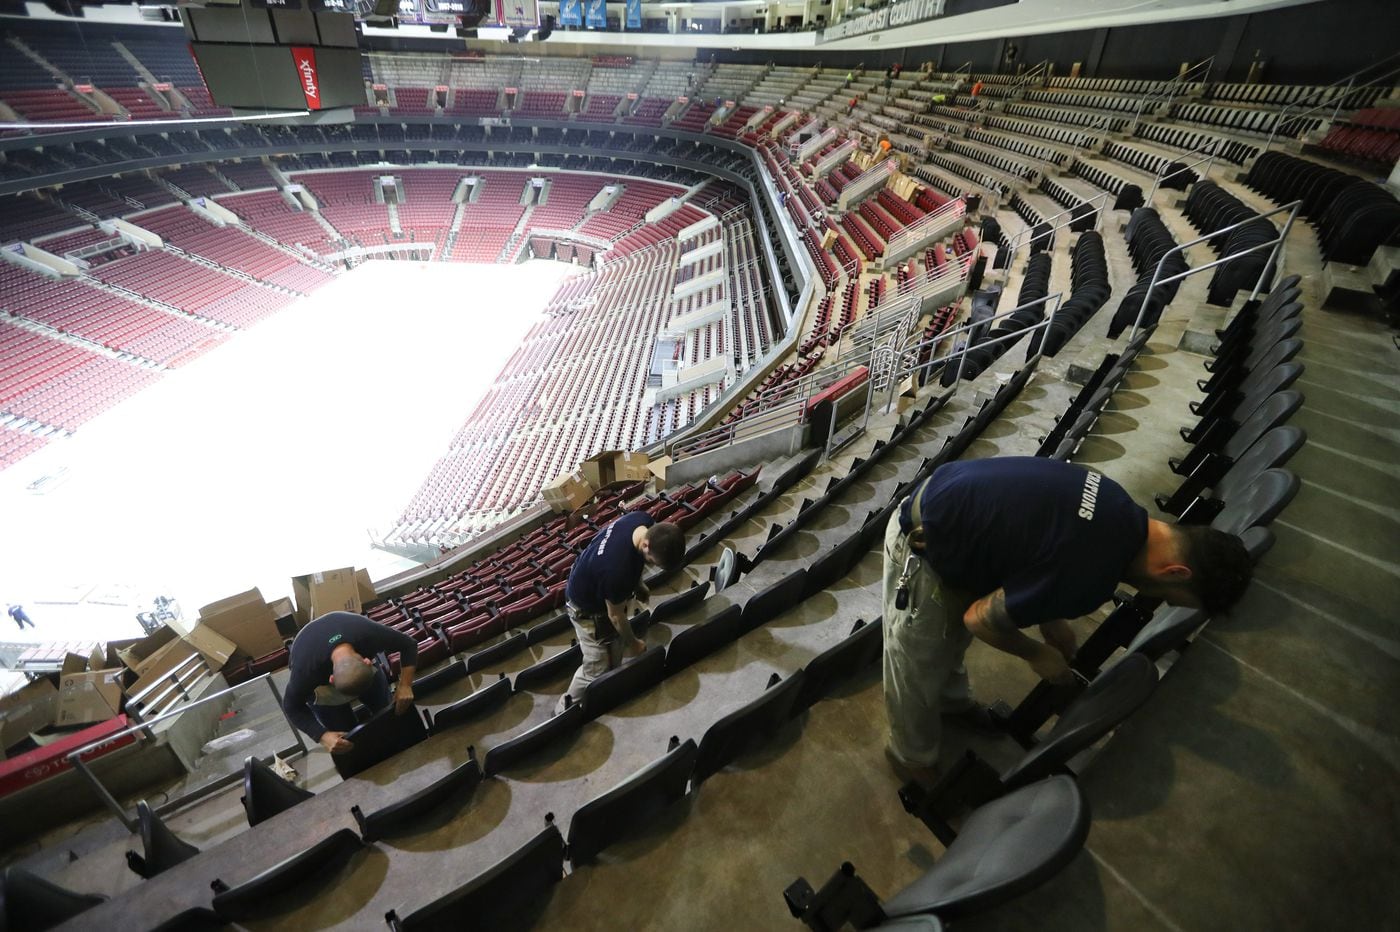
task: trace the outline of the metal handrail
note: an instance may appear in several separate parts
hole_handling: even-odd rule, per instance
[[[130,832],[137,828],[137,820],[129,816],[124,808],[101,783],[81,758],[90,751],[137,732],[143,732],[148,738],[153,737],[150,726],[185,713],[196,707],[221,699],[248,685],[265,680],[296,741],[296,746],[279,752],[279,756],[290,753],[299,748],[302,755],[308,751],[300,733],[282,708],[282,697],[271,678],[273,673],[266,673],[180,706],[180,707],[140,721],[118,732],[107,735],[66,754],[64,759],[81,773],[95,791],[102,802],[110,809]],[[202,789],[165,804],[161,809],[167,811],[204,796],[223,785],[220,780]]]
[[[1008,87],[1007,99],[1011,99],[1018,91],[1022,90],[1036,78],[1044,79],[1048,75],[1052,62],[1046,59],[1019,75]]]
[[[1135,135],[1143,113],[1150,103],[1155,105],[1165,99],[1166,104],[1170,105],[1177,95],[1178,91],[1188,83],[1206,83],[1215,59],[1213,55],[1189,67],[1174,77],[1155,93],[1145,93],[1139,100],[1128,135]],[[1204,69],[1198,80],[1191,82],[1187,79],[1200,69]]]
[[[968,323],[897,351],[900,363],[890,376],[888,388],[891,399],[896,386],[917,372],[958,357],[959,365],[953,391],[959,387],[967,353],[971,349],[1016,340],[1052,325],[1063,301],[1063,293],[1055,293],[973,323]],[[815,392],[808,389],[830,385],[860,366],[873,370],[875,355],[883,349],[872,341],[869,351],[845,358],[839,366],[828,367],[773,390],[792,397],[784,403],[756,411],[733,422],[686,439],[686,445],[669,446],[668,451],[674,460],[683,457],[687,449],[702,447],[706,451],[727,445],[741,430],[747,433],[763,433],[754,429],[769,423],[779,423],[783,426],[802,424],[806,413],[800,410]],[[1055,306],[1045,320],[1011,334],[971,345],[967,340],[961,350],[921,364],[917,360],[919,350],[968,332],[977,327],[989,327],[996,321],[1010,316],[1018,311],[1054,301]],[[867,396],[867,420],[874,392]],[[1028,346],[1027,361],[1034,355]],[[831,437],[827,437],[827,449],[831,447]],[[912,363],[904,367],[905,362],[912,359]]]
[[[1165,159],[1162,166],[1158,170],[1154,178],[1153,184],[1145,200],[1145,206],[1151,206],[1156,192],[1164,181],[1185,174],[1204,162],[1208,163],[1203,177],[1209,177],[1209,173],[1217,157],[1219,148],[1224,142],[1223,138],[1217,137],[1207,141],[1182,157],[1187,158],[1204,149],[1209,149],[1208,153],[1178,169],[1165,175],[1161,173],[1173,164],[1173,160]]]
[[[886,245],[887,252],[896,251],[908,241],[922,235],[926,229],[947,221],[952,216],[963,216],[966,211],[966,203],[960,199],[950,199],[947,203],[903,228],[892,236]]]
[[[1286,119],[1300,119],[1335,105],[1330,121],[1335,122],[1344,103],[1353,91],[1374,86],[1381,81],[1400,73],[1400,64],[1369,79],[1360,85],[1355,84],[1356,79],[1366,72],[1383,65],[1400,57],[1399,51],[1379,61],[1366,66],[1351,74],[1319,90],[1316,94],[1322,94],[1346,82],[1343,92],[1333,99],[1320,102],[1307,110],[1288,116],[1289,112],[1293,107],[1302,106],[1302,102],[1294,102],[1287,105],[1278,112],[1263,152],[1270,151],[1280,129],[1284,124]]]
[[[931,347],[942,341],[969,331],[975,327],[986,326],[990,328],[991,322],[1007,317],[1021,310],[1054,301],[1055,304],[1045,320],[1007,335],[975,344],[965,340],[961,351],[950,352],[944,356],[921,364],[916,364],[903,371],[896,381],[900,382],[926,369],[945,363],[955,355],[959,357],[959,365],[953,387],[954,392],[961,383],[967,353],[972,349],[995,345],[1009,341],[1015,341],[1036,331],[1049,328],[1053,323],[1063,303],[1063,292],[1030,301],[1025,304],[974,323],[970,323],[904,349],[902,355],[906,359],[912,356],[917,361],[918,351],[927,346]],[[1026,359],[1028,362],[1035,355],[1028,344]]]
[[[1224,264],[1240,257],[1267,247],[1272,247],[1270,257],[1264,266],[1249,296],[1250,301],[1254,300],[1263,287],[1265,278],[1277,259],[1279,248],[1287,236],[1302,206],[1302,200],[1297,200],[1202,236],[1169,250],[1159,259],[1128,338],[1128,343],[1136,338],[1149,302],[1156,287],[1174,282],[1198,273]],[[1278,235],[1273,239],[1218,259],[1205,265],[1194,267],[1166,278],[1160,278],[1166,259],[1173,254],[1180,254],[1190,247],[1228,233],[1245,225],[1287,211],[1288,217]]]
[[[1074,207],[1068,208],[1041,221],[1052,224],[1051,235],[1069,226],[1076,220],[1072,213],[1084,205],[1097,203],[1095,229],[1100,229],[1103,217],[1108,208],[1108,202],[1111,192],[1104,191],[1093,197],[1082,201]],[[1035,225],[1028,225],[1011,241],[1006,268],[1009,272],[1011,262],[1020,249],[1036,238],[1034,234]],[[1054,223],[1061,218],[1068,218],[1059,223]]]
[[[955,278],[965,279],[973,261],[974,252],[968,252],[948,264],[948,268],[931,277],[912,279],[897,287],[893,297],[897,299],[908,297],[924,297],[943,288]]]
[[[1071,152],[1069,164],[1073,163],[1078,157],[1080,152],[1087,148],[1091,137],[1095,130],[1101,130],[1106,134],[1112,117],[1107,114],[1102,114],[1085,127],[1082,132],[1080,141]],[[1093,137],[1095,141],[1102,141],[1103,135]]]

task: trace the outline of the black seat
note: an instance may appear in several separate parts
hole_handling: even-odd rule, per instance
[[[468,800],[483,777],[473,749],[469,749],[469,760],[434,782],[402,799],[367,815],[363,814],[359,806],[352,807],[351,812],[359,827],[362,837],[367,842],[390,836],[412,826],[413,822],[452,800],[457,800],[459,805]]]
[[[222,919],[235,920],[256,913],[265,908],[266,900],[304,884],[318,890],[326,888],[326,875],[344,865],[351,854],[362,849],[363,843],[354,830],[343,827],[305,850],[262,871],[243,883],[231,888],[216,878],[211,884],[215,894],[211,906]],[[314,884],[310,883],[312,877],[318,878]]]
[[[665,675],[670,676],[737,639],[740,633],[741,607],[732,604],[712,618],[684,629],[675,634],[666,649]]]
[[[21,868],[10,867],[5,869],[0,885],[0,929],[18,932],[37,932],[54,927],[96,905],[105,901],[106,897],[95,894],[81,894],[55,884]]]
[[[798,714],[826,696],[842,682],[854,675],[857,670],[873,662],[882,655],[882,621],[878,617],[869,624],[858,618],[849,635],[808,662],[805,668],[803,686],[794,703],[793,714]]]
[[[640,656],[626,661],[618,667],[608,671],[589,683],[585,690],[581,703],[587,719],[591,720],[610,711],[628,700],[650,689],[665,676],[665,647],[653,646],[645,650]]]
[[[1249,377],[1229,403],[1223,403],[1192,427],[1181,429],[1181,437],[1189,443],[1207,445],[1207,449],[1216,449],[1242,424],[1275,393],[1288,389],[1302,374],[1303,366],[1296,362],[1284,362],[1256,378],[1258,370]]]
[[[806,568],[799,568],[751,597],[743,608],[740,625],[741,633],[746,633],[766,623],[799,601],[805,585]]]
[[[1158,496],[1159,507],[1171,514],[1177,514],[1204,489],[1219,481],[1234,463],[1268,431],[1287,422],[1302,405],[1303,398],[1297,391],[1286,390],[1274,393],[1259,406],[1235,431],[1222,441],[1217,450],[1204,444],[1192,449],[1185,458],[1169,460],[1172,471],[1188,478],[1170,497]]]
[[[400,932],[435,930],[489,929],[493,932],[511,932],[530,928],[547,899],[547,894],[563,875],[564,840],[551,820],[546,828],[515,852],[455,890],[401,917],[392,909],[385,917],[391,929]]]
[[[514,681],[514,690],[520,693],[573,672],[581,664],[582,654],[577,642],[573,640],[571,647],[544,659],[518,673]]]
[[[1146,656],[1129,654],[1101,673],[1064,712],[1044,739],[1000,777],[1004,789],[1012,790],[1034,782],[1059,770],[1075,755],[1092,745],[1123,721],[1145,702],[1156,687],[1158,676],[1155,666]]]
[[[347,779],[417,744],[427,737],[427,728],[417,711],[411,708],[399,716],[392,705],[376,712],[365,722],[357,726],[344,736],[353,746],[350,751],[330,755],[335,768],[342,778]]]
[[[485,716],[507,701],[512,694],[512,686],[505,674],[500,674],[499,678],[489,686],[478,690],[472,694],[433,713],[426,712],[430,733],[436,734],[446,729],[467,723]]]
[[[229,923],[207,907],[194,907],[185,910],[153,927],[150,932],[210,932],[227,928]]]
[[[857,531],[820,556],[808,567],[801,598],[805,599],[828,588],[837,580],[843,577],[862,556],[861,533]]]
[[[949,823],[963,812],[1064,769],[1072,758],[1111,731],[1142,705],[1156,687],[1158,676],[1154,663],[1146,655],[1130,653],[1095,677],[1094,681],[1064,708],[1051,730],[1013,765],[999,774],[973,750],[968,750],[930,790],[913,781],[901,787],[899,795],[904,808],[919,819],[946,845],[956,836]]]
[[[658,814],[685,795],[686,787],[696,757],[697,747],[693,739],[682,743],[672,736],[668,751],[664,756],[626,778],[610,790],[587,802],[575,812],[569,827],[567,854],[572,864],[578,865],[592,861],[601,850],[642,827]]]
[[[1283,467],[1304,444],[1306,436],[1300,428],[1289,426],[1275,428],[1263,436],[1240,457],[1212,487],[1207,495],[1199,497],[1185,506],[1180,513],[1180,522],[1184,524],[1199,524],[1211,521],[1234,499],[1238,498],[1266,470]]]
[[[1185,644],[1209,619],[1202,609],[1164,606],[1155,613],[1149,623],[1144,626],[1128,647],[1129,651],[1155,661]]]
[[[572,627],[567,614],[561,613],[548,620],[535,625],[527,630],[527,644],[533,645],[555,635],[569,631]]]
[[[1223,510],[1211,522],[1210,526],[1228,533],[1241,534],[1249,528],[1268,525],[1298,493],[1301,484],[1294,474],[1284,469],[1269,469],[1260,474],[1248,487],[1234,494]]]
[[[694,584],[688,589],[657,604],[651,611],[651,624],[658,624],[680,615],[701,603],[709,592],[710,585],[708,581]]]
[[[541,723],[489,750],[485,756],[484,769],[486,776],[494,776],[581,728],[586,720],[583,703],[576,703]]]
[[[1059,775],[1022,788],[989,803],[972,813],[947,851],[925,875],[882,904],[883,912],[891,919],[932,912],[945,920],[975,913],[1007,901],[1036,888],[1058,874],[1080,850],[1088,834],[1090,815],[1087,802],[1072,777]]]
[[[529,644],[529,633],[522,631],[490,647],[473,653],[464,661],[466,674],[473,673],[505,660],[525,650]]]
[[[312,797],[313,793],[289,783],[281,778],[266,765],[251,756],[245,759],[244,774],[244,794],[241,798],[250,827],[255,826],[292,807]]]
[[[129,868],[143,878],[149,878],[198,854],[198,848],[183,841],[154,814],[146,800],[137,802],[138,830],[142,840],[144,854],[138,854],[134,851],[126,851],[126,857]]]
[[[456,661],[432,673],[415,679],[412,686],[415,697],[421,699],[463,678],[468,672],[464,661]]]
[[[694,764],[692,779],[697,786],[760,741],[770,736],[792,716],[794,704],[805,678],[804,672],[800,670],[781,682],[777,673],[773,674],[764,693],[753,700],[721,718],[709,727],[702,738]]]

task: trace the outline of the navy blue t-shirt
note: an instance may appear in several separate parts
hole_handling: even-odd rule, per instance
[[[622,516],[600,531],[578,556],[570,573],[566,589],[566,598],[585,612],[602,613],[606,611],[605,601],[619,605],[630,599],[640,579],[646,562],[631,541],[637,527],[650,527],[656,522],[648,513],[639,511]]]
[[[1001,587],[1005,591],[1007,611],[1018,628],[1085,615],[1109,599],[1147,539],[1147,514],[1116,482],[1074,464],[1033,457],[1002,457],[945,464],[935,471],[920,502],[926,558],[944,582],[979,599]],[[907,501],[901,520],[908,527]]]

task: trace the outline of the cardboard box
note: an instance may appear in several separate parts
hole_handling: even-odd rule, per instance
[[[55,719],[58,690],[48,678],[42,678],[28,684],[16,691],[0,698],[0,748],[9,747],[25,739],[30,733],[48,727]]]
[[[238,650],[237,645],[205,624],[201,623],[188,632],[183,639],[201,654],[211,671],[217,672],[223,668]]]
[[[647,472],[656,479],[661,488],[665,488],[667,471],[672,462],[671,456],[663,456],[649,462],[647,465]]]
[[[60,676],[66,676],[70,674],[84,672],[88,669],[89,661],[88,657],[70,652],[66,652],[60,671]]]
[[[169,643],[150,659],[137,679],[125,690],[128,696],[138,696],[154,684],[165,680],[170,673],[183,665],[193,657],[199,655],[199,651],[186,640],[179,638]]]
[[[355,573],[355,578],[360,601],[362,607],[371,603],[377,598],[377,593],[366,569],[360,568]]]
[[[119,661],[139,677],[141,668],[144,663],[172,641],[178,638],[178,633],[166,626],[162,626],[155,633],[135,641],[124,647],[119,646],[116,651]]]
[[[116,715],[120,707],[121,697],[121,670],[114,669],[70,674],[61,677],[54,723],[59,726],[72,726],[104,721]]]
[[[647,468],[650,461],[646,454],[627,451],[603,451],[583,462],[580,467],[584,479],[595,489],[601,489],[615,482],[651,479],[652,475]]]
[[[292,578],[293,590],[296,600],[296,618],[299,625],[303,625],[329,612],[340,611],[361,612],[362,606],[354,567],[345,567]]]
[[[581,471],[576,471],[559,477],[542,488],[541,495],[555,512],[564,513],[574,511],[593,496],[594,488],[585,480]]]
[[[281,649],[283,644],[275,623],[276,618],[271,607],[267,605],[258,589],[254,588],[200,608],[199,622],[235,644],[238,649],[254,659]]]

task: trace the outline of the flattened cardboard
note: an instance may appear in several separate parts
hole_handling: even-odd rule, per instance
[[[55,719],[58,690],[48,678],[41,678],[5,696],[0,698],[0,748],[9,747],[25,739],[30,733],[48,727]]]
[[[89,659],[85,656],[71,652],[67,652],[62,663],[60,671],[60,676],[66,676],[70,674],[85,672],[88,668]]]
[[[235,644],[238,649],[254,659],[281,649],[283,645],[275,623],[275,616],[258,589],[254,588],[207,605],[200,609],[200,622]]]
[[[104,670],[65,675],[60,678],[55,724],[62,727],[86,724],[107,720],[117,714],[121,700],[121,670]]]

